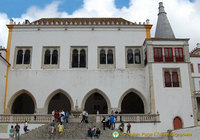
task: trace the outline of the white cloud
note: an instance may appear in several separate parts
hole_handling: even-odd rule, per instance
[[[121,9],[117,9],[114,3],[114,0],[84,0],[84,4],[83,4],[82,8],[76,10],[71,16],[66,12],[59,12],[58,9],[59,5],[63,3],[59,1],[53,2],[48,5],[43,9],[33,6],[28,9],[26,13],[22,14],[20,18],[14,18],[15,21],[20,22],[24,21],[26,19],[33,21],[43,17],[121,17],[129,20],[133,22],[143,22],[147,20],[145,19],[150,19],[150,21],[153,25],[152,32],[153,37],[155,29],[157,20],[158,8],[158,4],[160,0],[130,0],[129,7],[122,7]],[[200,32],[200,28],[197,26],[200,22],[200,12],[198,12],[200,9],[200,0],[197,0],[193,3],[189,2],[189,0],[162,0],[164,3],[165,9],[173,30],[177,38],[190,38],[190,50],[195,47],[197,42],[200,42],[198,35]],[[6,46],[7,36],[7,29],[5,25],[8,21],[8,18],[6,14],[0,14],[0,45]]]

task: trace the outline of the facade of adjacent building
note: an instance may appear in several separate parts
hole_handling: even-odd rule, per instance
[[[190,65],[190,58],[188,44],[188,39],[179,39],[175,37],[167,17],[162,3],[159,3],[159,11],[155,37],[153,39],[150,34],[151,25],[147,22],[143,24],[137,24],[121,18],[43,18],[30,23],[16,24],[12,21],[8,26],[9,34],[6,59],[11,65],[9,67],[7,86],[5,93],[6,98],[4,107],[4,111],[9,114],[31,114],[35,112],[42,114],[50,113],[54,110],[63,110],[72,112],[77,110],[81,111],[85,109],[91,114],[95,114],[98,112],[101,114],[106,114],[117,110],[123,114],[160,114],[160,123],[145,123],[137,124],[141,129],[147,127],[155,130],[164,131],[178,127],[186,127],[194,125],[193,98],[192,100],[193,90]]]

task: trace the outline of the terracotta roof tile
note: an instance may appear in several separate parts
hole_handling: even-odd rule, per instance
[[[137,25],[134,23],[129,21],[122,18],[42,18],[40,19],[35,21],[30,24],[32,25]]]

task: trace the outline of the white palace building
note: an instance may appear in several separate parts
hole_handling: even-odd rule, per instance
[[[38,114],[51,114],[53,110],[63,110],[72,112],[86,110],[91,114],[108,114],[112,111],[118,110],[122,114],[134,114],[155,115],[159,116],[159,122],[137,123],[135,126],[152,129],[157,129],[164,131],[171,129],[193,126],[197,123],[197,111],[193,82],[191,72],[191,67],[188,38],[176,38],[171,27],[165,12],[162,1],[160,2],[155,37],[151,37],[150,31],[152,26],[148,20],[144,23],[137,24],[122,18],[42,18],[30,23],[26,21],[22,24],[16,24],[12,19],[7,26],[9,30],[7,48],[1,48],[0,63],[0,114],[33,114],[35,111]]]

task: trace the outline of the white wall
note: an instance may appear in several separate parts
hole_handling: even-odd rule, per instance
[[[4,111],[4,102],[5,92],[6,78],[7,67],[7,63],[1,56],[0,59],[0,98],[1,96],[0,101],[0,113],[1,115]]]
[[[153,75],[156,75],[153,80],[155,81],[153,82],[158,84],[154,84],[154,89],[155,99],[156,109],[160,114],[160,118],[162,125],[161,129],[159,130],[173,129],[173,119],[177,116],[181,118],[183,122],[183,127],[193,126],[194,124],[192,104],[191,95],[191,86],[189,80],[189,65],[186,63],[172,64],[174,63],[162,64],[164,65],[157,63],[153,64]],[[164,79],[163,68],[176,68],[180,69],[180,78],[181,80],[180,87],[164,87]]]
[[[65,28],[40,28],[40,32],[36,29],[38,28],[26,29],[13,28],[11,47],[10,62],[13,66],[14,62],[15,46],[32,46],[32,56],[31,69],[16,69],[12,68],[9,74],[7,105],[8,104],[12,96],[20,90],[24,89],[30,92],[34,97],[37,104],[37,108],[44,108],[45,101],[47,100],[48,96],[56,90],[61,89],[68,93],[71,97],[74,103],[78,100],[78,105],[81,109],[81,104],[84,97],[87,93],[94,89],[98,89],[107,95],[111,103],[111,108],[118,108],[120,97],[128,90],[132,88],[136,90],[144,96],[148,102],[147,105],[149,108],[149,97],[145,83],[145,71],[143,68],[125,69],[125,46],[136,46],[141,47],[147,32],[143,26],[137,27],[125,28],[121,27],[119,32],[118,27],[108,28],[94,28],[94,31],[89,28],[68,28],[66,31]],[[60,46],[60,69],[41,69],[42,57],[42,50],[43,46]],[[70,59],[70,46],[88,46],[88,69],[71,69],[69,65]],[[98,69],[98,64],[97,62],[98,58],[97,51],[98,46],[115,46],[116,65],[116,69]]]

